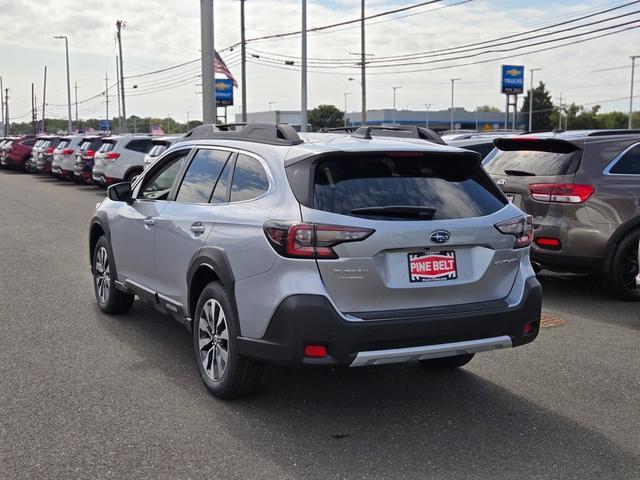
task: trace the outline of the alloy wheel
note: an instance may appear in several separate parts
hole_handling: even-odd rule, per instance
[[[203,367],[208,377],[215,381],[221,380],[227,367],[228,358],[229,340],[226,318],[224,311],[220,303],[213,299],[209,299],[204,303],[199,319],[199,357]]]
[[[631,243],[625,252],[622,258],[622,263],[620,271],[620,275],[623,285],[630,291],[636,293],[640,293],[640,288],[637,284],[636,280],[640,271],[638,260],[638,249],[639,241],[637,240]]]
[[[107,303],[109,299],[110,289],[110,269],[108,255],[106,248],[102,246],[98,250],[95,261],[95,282],[97,295],[101,303]]]

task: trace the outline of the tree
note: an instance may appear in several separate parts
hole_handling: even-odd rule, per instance
[[[538,86],[533,89],[533,115],[532,130],[536,131],[543,130],[552,130],[554,126],[552,122],[552,115],[554,107],[550,91],[548,91],[544,82],[540,82]],[[529,91],[527,91],[521,108],[521,112],[528,115],[529,111]]]
[[[313,130],[318,130],[322,128],[342,127],[344,123],[344,113],[335,106],[333,105],[324,105],[324,104],[316,107],[308,112],[308,120],[311,125]]]
[[[476,108],[476,112],[487,113],[491,113],[500,112],[500,109],[496,107],[488,105],[482,105],[484,106],[479,106]]]

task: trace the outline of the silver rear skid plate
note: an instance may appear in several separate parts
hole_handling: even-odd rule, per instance
[[[512,342],[510,336],[502,336],[468,341],[413,347],[394,349],[359,352],[350,366],[352,367],[393,363],[398,363],[461,355],[512,347]]]

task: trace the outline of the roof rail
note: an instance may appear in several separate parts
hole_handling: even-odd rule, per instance
[[[602,130],[589,133],[587,136],[591,137],[602,136],[615,135],[619,135],[632,134],[630,135],[640,134],[640,129],[611,129],[607,130]]]
[[[337,133],[339,132],[352,133],[356,131],[358,127],[352,126],[350,127],[338,127],[322,128],[318,131],[321,133]]]
[[[436,133],[430,129],[414,126],[365,126],[357,129],[351,136],[355,138],[372,139],[371,132],[382,132],[375,136],[378,136],[409,138],[420,139],[443,145],[447,143]]]
[[[227,124],[219,125],[207,124],[196,127],[185,134],[185,139],[191,139],[195,138],[204,139],[223,139],[249,141],[278,145],[295,145],[303,143],[295,129],[291,125],[283,123],[276,124],[266,123],[249,123],[247,124],[240,123],[236,124]],[[229,129],[238,126],[243,127],[239,129]]]

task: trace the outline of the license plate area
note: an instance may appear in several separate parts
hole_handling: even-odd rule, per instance
[[[430,252],[414,252],[408,254],[408,267],[409,279],[411,283],[417,283],[452,280],[457,278],[457,267],[455,251],[449,249],[448,251]]]

